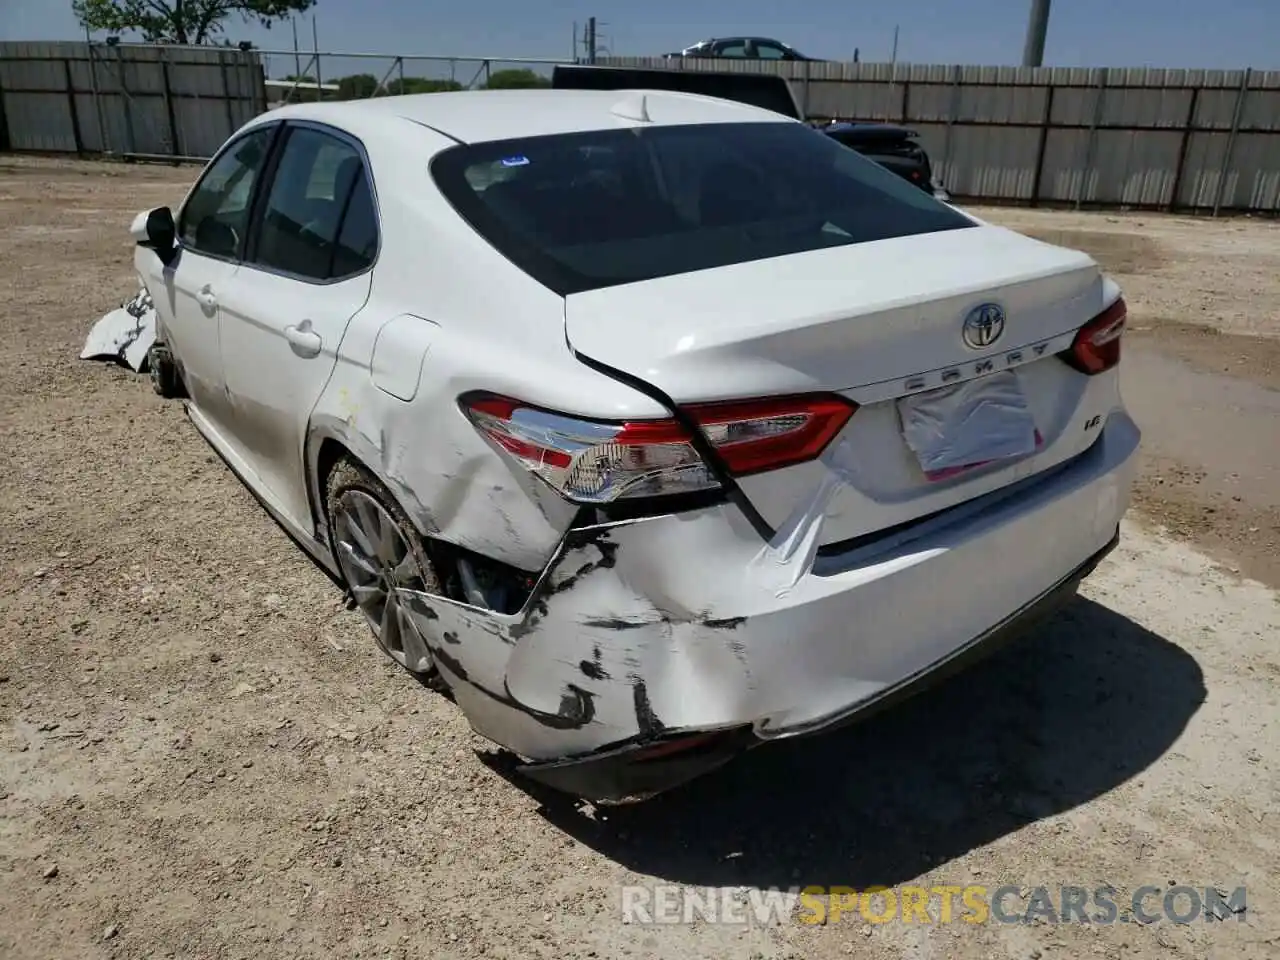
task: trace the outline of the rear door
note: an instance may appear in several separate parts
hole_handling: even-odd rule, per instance
[[[378,221],[371,173],[361,144],[346,134],[327,126],[291,122],[255,215],[255,225],[242,268],[221,299],[223,368],[232,408],[233,441],[281,510],[300,523],[308,516],[303,453],[305,433],[311,412],[334,369],[337,350],[350,320],[367,302],[379,242]]]

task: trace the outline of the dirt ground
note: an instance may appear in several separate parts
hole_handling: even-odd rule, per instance
[[[0,291],[7,305],[0,383],[0,958],[559,957],[762,958],[1259,958],[1280,956],[1280,608],[1277,362],[1280,357],[1280,227],[1276,223],[982,210],[985,217],[1092,251],[1125,285],[1136,329],[1126,348],[1124,389],[1148,444],[1144,469],[1122,546],[1086,584],[1083,596],[1048,626],[928,696],[829,737],[764,749],[687,788],[636,807],[597,811],[528,791],[468,728],[454,707],[389,667],[330,581],[303,557],[196,435],[181,411],[128,372],[75,359],[91,322],[134,292],[127,224],[134,211],[178,200],[192,170],[0,157]],[[1248,914],[1215,924],[825,923],[635,925],[622,923],[623,885],[685,884],[737,888],[917,883],[997,886],[1247,887]]]

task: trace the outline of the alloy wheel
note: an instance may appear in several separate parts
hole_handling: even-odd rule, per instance
[[[355,602],[368,621],[379,644],[386,654],[413,673],[424,674],[433,668],[431,656],[395,592],[397,588],[424,590],[424,577],[418,561],[398,523],[376,498],[358,489],[350,489],[340,495],[332,518],[338,561]]]

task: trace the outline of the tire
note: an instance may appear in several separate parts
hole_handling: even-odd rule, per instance
[[[366,619],[382,652],[422,683],[440,691],[443,685],[428,650],[395,597],[392,585],[434,593],[440,592],[439,581],[415,527],[390,492],[368,471],[351,457],[343,457],[332,469],[326,481],[326,507],[331,549],[351,599]]]
[[[155,343],[148,351],[147,362],[151,383],[156,394],[167,399],[183,398],[186,394],[180,371],[172,354],[167,346],[161,343]]]

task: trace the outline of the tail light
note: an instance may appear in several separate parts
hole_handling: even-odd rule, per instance
[[[649,497],[716,489],[722,484],[698,451],[693,435],[676,419],[617,422],[589,420],[544,410],[513,399],[486,394],[461,397],[461,407],[478,431],[565,497],[579,503],[606,503],[625,498]],[[695,405],[685,408],[731,475],[740,476],[803,462],[817,457],[853,414],[857,406],[835,395],[815,395]]]
[[[1113,304],[1079,330],[1070,348],[1061,355],[1068,364],[1085,374],[1094,375],[1115,367],[1120,362],[1122,337],[1127,317],[1127,307],[1123,298],[1118,298]]]

